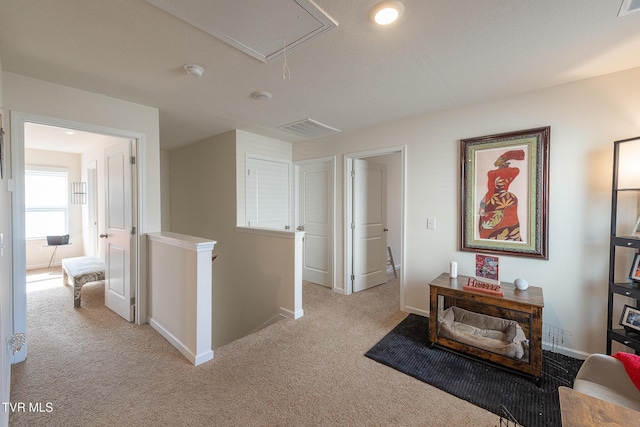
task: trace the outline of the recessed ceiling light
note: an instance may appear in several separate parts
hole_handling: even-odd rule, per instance
[[[369,15],[372,22],[381,25],[388,25],[394,22],[401,17],[404,11],[404,5],[400,1],[394,0],[385,0],[375,5],[371,10]]]
[[[188,64],[184,66],[185,71],[186,70],[187,74],[192,75],[199,77],[203,74],[204,70],[205,69],[201,66],[196,64]]]
[[[251,93],[251,97],[257,100],[267,100],[271,98],[272,97],[271,93],[270,93],[266,91],[255,91]]]

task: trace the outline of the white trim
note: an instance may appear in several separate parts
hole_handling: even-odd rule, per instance
[[[192,251],[198,252],[211,251],[213,250],[217,241],[211,240],[170,232],[155,232],[146,234],[150,240]]]
[[[196,366],[213,359],[214,357],[214,350],[208,350],[200,354],[195,354],[177,338],[151,317],[149,321],[150,326],[166,339],[186,357],[190,362]]]
[[[298,310],[294,312],[283,307],[280,307],[280,314],[285,317],[295,320],[300,318],[304,316],[304,310]]]
[[[259,331],[286,318],[288,318],[287,317],[281,314],[280,314],[275,315],[275,316],[263,323],[252,331],[251,333],[254,333]]]
[[[429,317],[431,313],[427,310],[425,310],[417,308],[410,306],[406,306],[406,304],[402,310],[403,311],[425,317]]]
[[[145,204],[143,198],[146,188],[144,179],[145,159],[144,153],[145,135],[141,133],[63,119],[15,111],[11,111],[11,126],[13,199],[12,216],[14,226],[13,241],[13,284],[12,288],[14,309],[14,326],[13,333],[22,332],[27,332],[26,323],[26,288],[24,292],[15,293],[16,286],[26,287],[26,263],[24,235],[25,231],[24,214],[24,171],[25,167],[24,150],[24,124],[32,123],[65,128],[134,140],[136,157],[136,171],[135,182],[139,187],[134,189],[136,197],[135,204],[137,208],[132,218],[137,231],[132,253],[132,270],[135,274],[135,294],[136,324],[142,324],[146,319],[146,293],[143,288],[139,266],[140,260],[139,246],[137,240],[145,231],[145,223],[140,223],[139,218],[144,218]],[[12,363],[20,362],[26,358],[28,345],[24,345],[19,353],[13,354]]]
[[[295,239],[301,239],[305,235],[304,231],[287,230],[246,227],[237,226],[235,231],[250,234],[262,235],[280,238]]]
[[[578,359],[583,360],[587,358],[591,353],[589,353],[561,346],[554,346],[548,343],[543,341],[542,346],[543,350],[548,350],[553,352],[562,354]]]
[[[13,280],[12,287],[13,309],[13,334],[22,332],[27,334],[26,315],[27,311],[26,294],[26,242],[24,238],[25,234],[25,214],[24,210],[25,202],[24,191],[25,181],[24,177],[25,163],[24,134],[24,123],[28,120],[19,113],[11,111],[11,135],[12,177],[14,184],[12,198],[13,248]],[[11,363],[19,363],[26,359],[28,344],[28,339],[19,352],[12,354]],[[22,291],[21,286],[24,286],[24,291]],[[18,293],[17,289],[21,289]]]
[[[343,177],[344,191],[344,220],[344,240],[345,244],[344,257],[344,295],[351,295],[353,291],[353,285],[350,279],[352,272],[352,263],[350,259],[353,255],[353,246],[351,229],[349,225],[349,219],[352,215],[352,206],[353,200],[350,170],[352,169],[354,159],[359,159],[386,155],[400,153],[401,157],[401,213],[400,217],[401,225],[401,254],[400,265],[405,266],[400,271],[399,277],[400,283],[400,310],[407,311],[405,305],[406,261],[406,219],[407,165],[407,146],[404,145],[344,154],[344,173]]]

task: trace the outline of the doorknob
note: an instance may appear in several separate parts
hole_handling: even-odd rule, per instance
[[[304,231],[304,226],[298,226],[297,229],[299,231]]]
[[[388,228],[384,228],[383,230],[384,232],[388,232],[390,230]]]
[[[102,238],[108,238],[108,234],[100,234],[99,237]]]

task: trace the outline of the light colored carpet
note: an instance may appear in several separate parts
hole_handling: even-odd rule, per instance
[[[108,425],[235,426],[357,426],[361,425],[444,426],[498,426],[499,418],[493,414],[365,357],[364,353],[407,315],[399,311],[399,288],[396,280],[384,285],[347,297],[333,293],[327,288],[305,283],[303,287],[304,317],[295,321],[286,319],[216,350],[214,360],[195,367],[148,325],[138,326],[127,323],[104,307],[104,286],[98,285],[84,286],[81,309],[73,309],[72,288],[59,287],[28,293],[28,359],[12,368],[11,402],[51,404],[52,412],[23,412],[10,414],[10,426],[104,426]]]

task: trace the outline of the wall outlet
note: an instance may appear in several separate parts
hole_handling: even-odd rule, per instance
[[[36,246],[35,250],[36,252],[40,252],[42,251],[42,247],[40,246]]]

